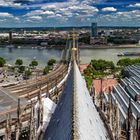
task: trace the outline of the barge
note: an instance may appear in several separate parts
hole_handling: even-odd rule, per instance
[[[116,55],[118,56],[140,56],[140,52],[123,52],[118,54]]]

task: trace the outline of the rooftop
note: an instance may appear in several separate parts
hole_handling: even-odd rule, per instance
[[[18,105],[18,97],[11,93],[5,89],[1,87],[0,88],[0,121],[6,120],[5,119],[5,115],[11,111],[16,111],[16,109]],[[27,101],[26,100],[22,98],[21,100],[20,98],[20,102],[22,108],[23,107],[27,105]],[[11,117],[15,118],[13,117],[16,117],[16,114],[13,113],[12,112]]]
[[[74,133],[78,140],[84,140],[82,139],[89,140],[93,139],[96,140],[108,140],[110,139],[106,129],[103,122],[100,117],[94,105],[86,86],[85,80],[83,78],[80,72],[76,63],[74,61],[74,65],[71,70],[65,85],[64,90],[58,104],[49,124],[47,128],[44,136],[44,140],[68,140],[72,138],[72,137]]]

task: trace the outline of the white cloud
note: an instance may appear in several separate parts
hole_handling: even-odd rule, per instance
[[[138,14],[134,16],[139,17],[140,17],[140,14]]]
[[[40,16],[32,16],[30,17],[29,18],[29,19],[36,20],[42,20],[42,17]]]
[[[7,4],[4,0],[1,0],[0,5],[0,6],[4,7],[8,6],[8,2]]]
[[[133,11],[129,11],[125,12],[127,11],[123,12],[117,12],[116,15],[128,17],[132,18],[137,16],[138,14],[139,16],[140,10],[131,10]]]
[[[20,21],[20,18],[16,17],[14,19],[18,21]]]
[[[113,7],[104,7],[106,8],[102,8],[102,11],[106,12],[106,11],[110,12],[108,11],[113,12],[117,11],[117,9]]]
[[[34,16],[36,17],[37,16],[42,17],[43,20],[40,22],[44,23],[45,21],[45,24],[48,18],[51,24],[52,23],[57,24],[55,23],[63,24],[63,25],[67,23],[69,26],[74,20],[74,22],[78,22],[78,20],[80,25],[81,18],[82,18],[89,22],[90,21],[85,19],[89,18],[90,20],[89,16],[91,17],[95,16],[95,14],[99,11],[98,8],[95,7],[88,4],[83,3],[83,1],[81,2],[74,0],[70,0],[66,2],[62,2],[58,3],[57,2],[53,3],[48,3],[41,6],[39,10],[33,10],[29,12],[25,15],[23,15],[23,19],[27,22],[33,23],[35,20],[34,17]],[[33,19],[31,18],[29,17],[33,17]],[[36,21],[37,23],[39,20]],[[85,23],[84,21],[83,23]]]
[[[42,13],[40,14],[45,15],[45,14],[48,15],[54,15],[54,12],[52,11],[42,11]]]
[[[94,14],[94,13],[99,11],[98,8],[95,7],[87,4],[83,4],[83,0],[81,3],[80,0],[76,1],[77,0],[71,0],[67,2],[56,3],[44,5],[41,7],[41,9],[46,10],[54,11],[54,13],[61,13],[63,15],[67,15],[69,14],[67,13],[72,14],[76,12],[80,13],[80,12],[88,14],[88,13],[92,13]],[[92,0],[87,0],[90,1]]]
[[[79,5],[75,6],[71,6],[67,8],[70,10],[73,11],[86,11],[90,12],[90,11],[94,12],[98,12],[99,10],[95,7],[87,5],[83,5],[77,6]]]
[[[56,17],[62,17],[62,15],[60,14],[56,14]]]
[[[21,7],[21,3],[14,3],[13,1],[9,0],[0,0],[0,7],[14,7],[14,8],[18,7],[16,8]]]
[[[140,7],[140,3],[136,3],[135,4],[131,4],[127,7]]]
[[[9,17],[13,17],[13,15],[6,12],[0,12],[0,17],[7,17],[5,18]]]
[[[54,18],[54,19],[59,17],[59,18],[63,20],[63,18],[72,18],[74,16],[78,17],[83,16],[85,17],[92,16],[99,11],[98,8],[97,8],[93,6],[88,5],[79,3],[78,4],[74,4],[78,2],[76,2],[72,1],[74,2],[68,1],[70,2],[54,3],[52,5],[52,3],[45,5],[42,6],[40,10],[35,10],[30,12],[25,15],[26,16],[42,16],[46,15],[45,19],[46,18]]]
[[[37,16],[50,15],[54,15],[54,12],[52,11],[39,10],[36,10],[32,11],[26,14],[25,16]]]
[[[50,5],[44,5],[40,8],[43,9],[56,9],[56,5],[52,4],[48,4]]]
[[[103,21],[109,21],[115,23],[113,24],[117,23],[121,23],[121,22],[126,24],[128,22],[138,21],[140,14],[139,15],[140,11],[140,10],[133,10],[131,11],[117,12],[112,13],[108,14],[103,14],[99,16],[101,17],[98,17],[98,20]]]
[[[42,12],[42,10],[36,10],[32,11],[26,14],[25,16],[31,16],[40,15]]]

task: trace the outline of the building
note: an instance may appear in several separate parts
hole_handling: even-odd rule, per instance
[[[119,84],[116,85],[111,88],[110,87],[107,95],[105,91],[100,92],[100,95],[99,95],[97,100],[99,101],[99,104],[97,104],[101,109],[103,113],[108,121],[112,132],[114,137],[118,137],[120,139],[135,140],[139,140],[140,138],[140,75],[140,65],[132,65],[134,66],[129,66],[124,69],[124,74],[125,78],[121,79]],[[95,103],[98,103],[96,100],[96,97],[95,99]]]
[[[97,23],[92,23],[91,26],[91,37],[96,37],[97,35]]]
[[[10,30],[9,35],[9,44],[13,43],[12,42],[12,32]]]
[[[83,75],[85,69],[87,68],[89,64],[80,64],[80,71]]]
[[[90,44],[95,45],[107,45],[107,38],[105,37],[91,37],[90,40]]]
[[[107,38],[103,36],[99,35],[101,36],[98,35],[97,30],[97,23],[92,23],[91,26],[91,31],[90,44],[93,45],[106,45],[107,43]]]

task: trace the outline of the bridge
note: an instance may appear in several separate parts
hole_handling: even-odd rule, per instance
[[[1,111],[0,114],[0,140],[64,140],[108,140],[113,139],[111,132],[104,122],[102,120],[93,102],[92,97],[87,89],[85,81],[80,72],[78,67],[79,61],[78,36],[77,34],[72,32],[68,37],[69,39],[67,46],[63,53],[61,62],[59,66],[49,74],[45,76],[40,77],[34,80],[29,80],[23,83],[17,85],[13,85],[8,87],[1,87],[2,98],[3,98],[0,102]]]

